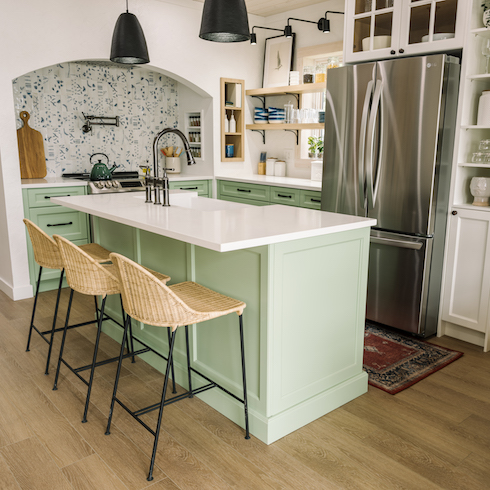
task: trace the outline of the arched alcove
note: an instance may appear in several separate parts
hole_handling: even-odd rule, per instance
[[[19,114],[22,110],[30,113],[29,125],[42,133],[46,159],[47,177],[58,177],[65,173],[90,172],[90,156],[95,153],[104,152],[112,163],[119,165],[119,170],[134,171],[151,160],[153,137],[162,129],[166,127],[185,129],[186,111],[202,113],[204,119],[212,119],[212,98],[206,91],[175,73],[150,65],[122,65],[103,60],[77,60],[39,68],[16,78],[12,81],[17,128],[23,126]],[[118,125],[94,125],[89,132],[82,131],[87,115],[109,118],[108,122]],[[212,171],[212,164],[206,165],[204,158],[199,158],[200,173]],[[183,145],[174,135],[169,135],[167,145]],[[212,161],[211,143],[207,152],[208,160]]]

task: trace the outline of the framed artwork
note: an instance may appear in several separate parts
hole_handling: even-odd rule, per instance
[[[263,76],[263,88],[286,86],[289,84],[289,73],[293,66],[294,38],[294,32],[292,38],[287,38],[284,36],[277,36],[265,39],[265,46],[264,69]]]

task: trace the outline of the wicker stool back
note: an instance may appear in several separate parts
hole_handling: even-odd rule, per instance
[[[56,329],[57,316],[64,275],[64,270],[61,255],[57,243],[37,225],[28,219],[24,220],[31,242],[35,261],[40,267],[36,285],[36,289],[27,343],[26,351],[30,351],[30,345],[32,333],[34,329],[49,346],[46,363],[45,374],[49,374],[49,366],[55,332],[63,330],[60,328]],[[42,276],[43,268],[53,269],[57,269],[61,270],[56,303],[53,318],[52,326],[50,330],[41,331],[35,326],[34,321]],[[91,243],[83,245],[80,248],[90,255],[91,257],[100,262],[108,262],[110,252],[99,245]]]

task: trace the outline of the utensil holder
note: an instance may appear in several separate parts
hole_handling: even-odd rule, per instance
[[[181,172],[181,162],[180,157],[166,157],[166,161],[167,173],[177,174]],[[173,169],[174,170],[169,170],[169,169]]]

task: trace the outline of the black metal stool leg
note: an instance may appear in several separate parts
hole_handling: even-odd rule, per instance
[[[123,359],[124,351],[124,345],[127,338],[128,326],[130,329],[131,322],[131,318],[127,314],[123,334],[123,338],[121,343],[121,347],[118,365],[116,375],[111,404],[109,414],[107,426],[105,434],[110,436],[110,430],[113,412],[117,391],[120,374]]]
[[[175,376],[173,358],[171,361],[170,358],[169,356],[168,361],[171,365],[171,370],[173,387],[172,391],[173,393],[177,393],[176,387]],[[167,328],[168,337],[168,341],[169,347],[170,349],[170,345],[171,337],[170,330],[171,329]]]
[[[62,269],[60,276],[58,291],[53,320],[52,329],[51,331],[48,351],[45,373],[47,376],[49,373],[49,366],[53,343],[58,311],[61,293],[64,274],[64,269]]]
[[[129,340],[127,336],[126,339],[126,345],[128,353],[134,353],[134,345],[132,331],[132,326],[130,322],[129,333],[130,333],[129,338]],[[123,325],[125,325],[126,319],[125,313],[122,300],[122,296],[120,295],[121,308],[123,321]],[[133,354],[132,359],[132,363],[136,362],[135,361],[135,357]]]
[[[188,326],[186,325],[185,327],[186,345],[187,362],[188,380],[188,384],[189,398],[193,398],[192,383],[191,375],[190,358],[189,341]]]
[[[175,341],[177,329],[172,332],[170,344],[168,360],[166,370],[164,383],[160,407],[155,435],[154,443],[148,477],[147,478],[148,482],[153,480],[152,472],[153,474],[154,465],[156,454],[159,436],[161,425],[162,416],[166,394],[168,383],[169,375],[171,367],[173,352]]]
[[[97,333],[96,340],[94,348],[93,359],[90,374],[86,399],[84,412],[82,420],[82,424],[83,423],[87,422],[87,414],[89,406],[90,399],[93,380],[97,356],[100,337],[102,329],[102,323],[105,305],[107,297],[108,296],[104,296],[101,307],[98,324],[97,325]]]
[[[41,279],[42,272],[43,268],[41,267],[40,266],[38,277],[33,307],[31,319],[27,345],[26,350],[27,352],[30,351],[30,344],[32,333],[34,322],[35,313],[36,309],[39,291]]]
[[[67,312],[65,323],[60,350],[58,361],[57,369],[54,383],[53,390],[57,390],[57,385],[60,369],[66,336],[69,319],[73,297],[74,291],[75,290],[71,289]]]
[[[241,350],[242,370],[243,382],[244,404],[245,422],[245,426],[246,434],[245,439],[250,439],[249,429],[248,410],[247,392],[246,381],[245,358],[244,342],[243,327],[243,320],[242,315],[239,315],[239,322],[240,338]]]

